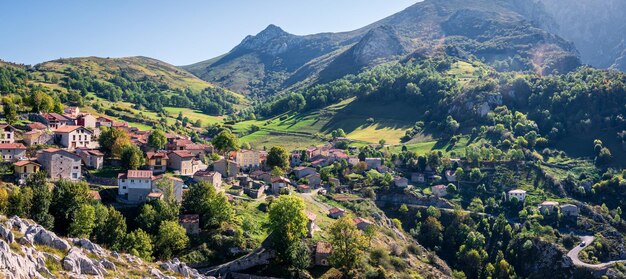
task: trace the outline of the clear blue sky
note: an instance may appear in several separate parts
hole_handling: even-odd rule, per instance
[[[59,58],[85,56],[118,57],[141,55],[156,58],[177,65],[183,65],[201,61],[225,53],[240,42],[247,35],[256,34],[272,22],[293,34],[305,34],[353,30],[400,11],[418,1],[416,0],[314,0],[305,1],[283,0],[170,0],[113,0],[91,1],[79,0],[61,1],[39,0],[0,1],[0,59],[19,63],[32,64]]]

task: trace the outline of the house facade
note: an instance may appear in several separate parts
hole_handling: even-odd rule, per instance
[[[62,146],[69,149],[69,150],[73,150],[79,147],[88,148],[92,148],[93,140],[92,141],[93,132],[81,126],[67,125],[58,128],[54,130],[55,137],[55,141],[59,143]]]
[[[194,156],[191,152],[184,150],[178,150],[168,153],[169,160],[167,162],[167,167],[173,170],[179,171],[180,175],[187,176],[192,176],[194,168],[193,167],[193,162]]]
[[[4,124],[0,124],[0,131],[1,129],[0,138],[0,144],[13,143],[15,142],[15,133],[16,129],[10,125]]]
[[[257,169],[261,166],[260,165],[261,160],[259,152],[254,150],[241,150],[236,152],[235,161],[239,164],[240,168],[244,169],[245,170]]]
[[[14,163],[14,172],[16,176],[19,180],[25,180],[27,177],[40,171],[41,165],[36,162],[28,160],[21,160]]]
[[[525,200],[526,196],[526,192],[525,190],[517,189],[513,189],[515,190],[510,190],[508,193],[508,197],[509,201],[513,200],[513,198],[517,199],[518,201],[522,202]]]
[[[82,161],[84,165],[88,168],[95,169],[102,169],[104,164],[104,154],[98,150],[94,149],[89,149],[77,148],[76,150],[78,155],[82,158]]]
[[[152,191],[152,183],[155,178],[150,170],[129,170],[125,173],[118,174],[118,195],[123,197],[127,200],[133,202],[141,202],[145,201],[148,196]]]
[[[81,157],[68,151],[56,148],[49,148],[40,151],[37,155],[37,160],[48,174],[49,178],[54,181],[62,179],[71,180],[77,180],[81,179]]]
[[[167,152],[163,151],[158,151],[154,152],[147,152],[146,155],[146,164],[149,168],[151,170],[156,174],[159,173],[163,173],[167,171],[167,165],[169,158]]]
[[[231,160],[221,159],[213,163],[213,167],[214,171],[219,172],[222,176],[223,177],[232,177],[236,176],[239,171],[239,164],[236,162]]]
[[[19,160],[21,158],[25,158],[26,156],[26,146],[20,143],[4,143],[0,144],[0,153],[4,162],[15,162]]]
[[[208,182],[212,184],[215,188],[220,188],[222,184],[222,174],[216,171],[199,171],[195,173],[194,172],[193,179],[196,182]]]

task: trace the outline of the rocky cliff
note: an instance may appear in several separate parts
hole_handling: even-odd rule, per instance
[[[143,278],[214,278],[201,275],[194,269],[188,267],[176,259],[166,262],[150,263],[132,255],[108,251],[86,239],[65,239],[30,221],[15,217],[9,219],[0,215],[0,277],[13,279],[28,278],[124,278],[132,277]]]

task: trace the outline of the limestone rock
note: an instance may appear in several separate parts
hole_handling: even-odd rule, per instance
[[[101,277],[108,273],[107,272],[100,262],[93,260],[89,258],[78,248],[72,248],[69,252],[65,257],[63,261],[63,267],[64,269],[73,273],[80,274],[95,275]]]

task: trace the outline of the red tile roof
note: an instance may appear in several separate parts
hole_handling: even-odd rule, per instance
[[[26,149],[26,148],[23,144],[19,143],[3,143],[5,144],[0,144],[0,149]]]
[[[190,151],[186,150],[178,150],[170,152],[170,156],[172,154],[176,154],[178,156],[183,158],[194,157],[194,156]]]
[[[157,158],[169,159],[166,152],[164,151],[159,151],[155,152],[147,152],[146,154],[148,159]]]
[[[186,214],[184,215],[180,215],[179,218],[179,223],[199,223],[199,215],[197,214]]]
[[[69,133],[80,128],[84,128],[81,126],[67,125],[65,126],[61,126],[54,130],[54,132],[59,133]],[[87,130],[86,128],[85,130]]]
[[[317,243],[316,248],[316,253],[321,254],[330,254],[332,251],[332,246],[330,243],[321,241]]]
[[[336,208],[332,208],[329,210],[330,214],[334,214],[341,213],[345,212],[345,210],[335,207]]]
[[[14,163],[15,166],[25,166],[29,164],[32,164],[39,165],[39,164],[33,161],[27,160],[21,160]]]
[[[47,128],[47,126],[41,123],[37,122],[34,122],[29,124],[28,123],[27,127],[32,130],[43,130]]]
[[[128,170],[126,174],[128,178],[152,178],[152,171],[148,170]]]

